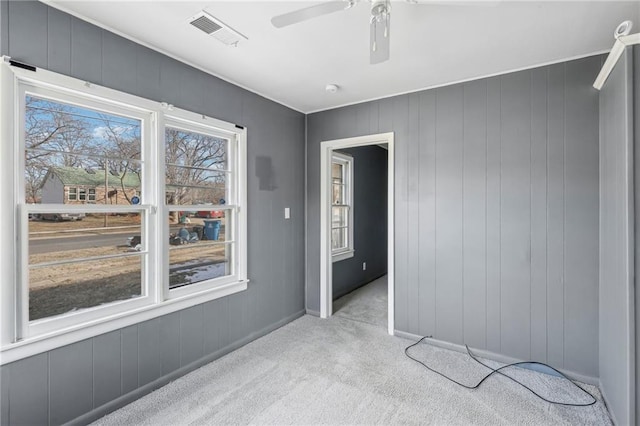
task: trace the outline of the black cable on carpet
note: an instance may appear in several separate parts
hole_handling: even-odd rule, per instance
[[[468,346],[465,344],[468,356],[481,365],[492,371],[484,376],[479,382],[474,385],[467,385],[458,381],[431,367],[424,362],[410,355],[409,350],[427,339],[433,338],[430,336],[426,336],[405,348],[405,355],[409,358],[433,372],[458,385],[468,389],[476,389],[487,379],[496,373],[508,378],[528,390],[539,398],[548,403],[566,406],[579,407],[586,407],[594,404],[598,401],[591,393],[579,386],[565,375],[556,369],[544,363],[531,361],[527,362],[517,362],[505,365],[499,368],[494,369],[480,361],[476,356],[472,354]],[[509,367],[515,367],[523,365],[531,365],[531,364],[543,366],[549,368],[568,381],[574,386],[592,399],[590,403],[569,403],[549,400],[536,392],[525,384],[514,378],[505,374],[501,371]]]

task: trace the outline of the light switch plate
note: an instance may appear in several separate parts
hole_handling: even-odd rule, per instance
[[[285,219],[290,219],[290,209],[291,208],[287,207],[284,209],[284,213]]]

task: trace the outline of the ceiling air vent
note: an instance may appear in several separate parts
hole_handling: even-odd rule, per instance
[[[238,43],[243,40],[247,40],[247,37],[236,31],[211,15],[206,12],[202,11],[189,19],[190,24],[226,45],[230,45],[237,46]]]

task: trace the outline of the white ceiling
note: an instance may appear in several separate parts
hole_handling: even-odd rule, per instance
[[[547,1],[537,2],[503,1],[494,6],[457,6],[437,4],[412,4],[402,1],[392,2],[391,57],[388,62],[370,66],[368,48],[370,3],[363,0],[353,8],[280,29],[273,28],[270,17],[318,3],[314,2],[182,1],[151,0],[139,1],[74,1],[48,0],[48,4],[62,9],[276,101],[306,113],[383,97],[607,51],[613,44],[613,31],[620,22],[631,18],[640,27],[640,2]],[[236,48],[226,46],[189,25],[188,18],[203,9],[248,37]],[[325,93],[326,83],[336,83],[341,89],[335,94]]]

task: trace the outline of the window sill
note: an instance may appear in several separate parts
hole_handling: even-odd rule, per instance
[[[332,254],[332,262],[337,262],[348,259],[354,257],[355,251],[356,250],[346,250],[344,251],[343,251]]]
[[[157,304],[149,305],[103,318],[90,322],[80,324],[53,332],[28,338],[2,347],[0,351],[0,365],[6,364],[83,340],[162,316],[213,300],[243,291],[247,289],[248,280],[242,280],[221,285],[199,292],[193,293],[177,298],[169,299]]]

